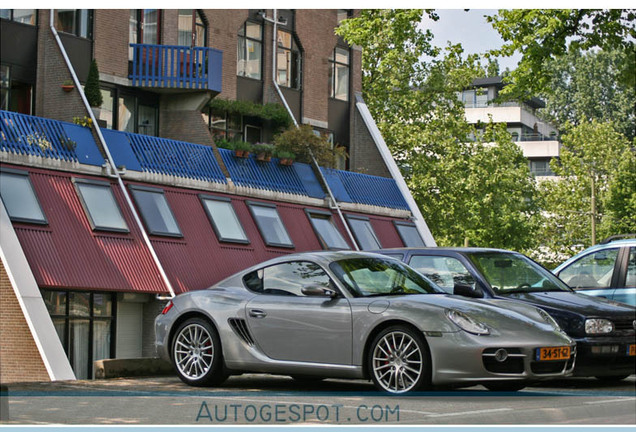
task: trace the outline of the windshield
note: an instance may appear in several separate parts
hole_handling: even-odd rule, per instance
[[[523,255],[518,254],[495,252],[469,254],[470,260],[481,273],[497,294],[504,294],[530,292],[561,291],[572,291],[564,283],[551,273]]]
[[[345,287],[355,296],[376,296],[418,294],[446,294],[443,290],[427,279],[407,266],[396,260],[377,258],[350,258],[331,263],[330,267]]]

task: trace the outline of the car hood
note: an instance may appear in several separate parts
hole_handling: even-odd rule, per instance
[[[583,317],[629,318],[636,316],[636,308],[628,305],[601,298],[589,296],[582,294],[562,291],[558,292],[513,293],[502,297],[506,299],[523,301],[547,309],[567,311],[573,312]]]
[[[526,331],[543,332],[552,334],[556,332],[555,328],[541,317],[536,307],[501,299],[469,299],[464,297],[451,295],[429,295],[412,295],[388,297],[383,299],[389,302],[392,313],[409,316],[421,323],[420,327],[424,330],[454,332],[460,329],[445,316],[445,310],[452,309],[465,313],[474,319],[487,325],[491,330],[491,335],[513,335],[517,333]],[[420,321],[416,318],[422,314],[426,318]],[[432,313],[436,313],[437,319],[430,319]]]

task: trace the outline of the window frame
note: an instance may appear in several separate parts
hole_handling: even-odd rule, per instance
[[[29,171],[22,170],[4,167],[0,167],[0,175],[5,174],[25,177],[27,182],[43,218],[44,219],[39,219],[19,217],[11,216],[4,200],[0,194],[0,197],[9,217],[12,222],[27,223],[46,226],[49,222],[34,188],[31,180]]]
[[[73,10],[73,16],[74,24],[76,28],[74,32],[69,32],[59,29],[60,32],[65,34],[72,35],[76,37],[89,40],[93,40],[94,32],[94,9],[58,9],[55,10],[57,22],[56,25],[56,29],[59,25],[59,11],[62,10],[64,11]],[[86,19],[87,19],[86,25],[87,35],[83,36],[80,34],[81,30],[81,22],[83,18],[81,13],[78,13],[83,10],[87,11]]]
[[[82,207],[91,227],[92,231],[101,231],[112,232],[129,233],[130,229],[112,189],[112,184],[106,181],[102,181],[73,177],[71,180],[79,197]],[[80,187],[83,184],[108,188],[115,204],[117,210],[126,228],[122,228],[102,226],[97,225],[94,220],[91,212],[86,202]]]
[[[396,230],[401,240],[405,247],[426,247],[426,243],[420,234],[418,230],[417,232],[417,227],[414,223],[410,222],[400,221],[394,220],[393,223]],[[399,228],[398,227],[401,226],[414,227],[422,243],[422,245],[420,246],[408,246],[407,242]]]
[[[302,83],[303,77],[303,53],[297,40],[295,32],[282,28],[277,28],[277,32],[288,33],[290,36],[290,46],[288,47],[278,41],[278,36],[277,34],[276,51],[276,74],[275,79],[277,84],[282,87],[300,91],[303,87]],[[289,54],[289,69],[286,69],[287,73],[285,83],[280,82],[279,77],[279,72],[280,70],[278,62],[278,56],[281,51]],[[294,53],[298,54],[294,59]],[[286,85],[288,81],[290,85]],[[294,77],[294,73],[295,71],[295,80]]]
[[[310,209],[304,209],[305,212],[320,243],[324,250],[333,250],[337,251],[342,250],[352,250],[352,248],[337,227],[333,221],[333,214],[330,212],[322,210]],[[342,240],[348,247],[348,248],[329,247],[321,234],[314,221],[312,216],[317,216],[326,219],[330,222],[334,229],[340,236]]]
[[[264,30],[264,26],[262,22],[247,19],[241,27],[243,35],[237,33],[237,76],[254,80],[261,81],[263,80],[264,54],[264,46],[263,42]],[[238,63],[239,59],[238,50],[244,50],[244,58],[247,62],[247,42],[248,40],[261,45],[260,54],[260,69],[258,78],[248,76],[245,72],[247,68],[244,67],[243,70],[239,70],[239,65]],[[260,39],[256,39],[252,37],[247,36],[247,25],[248,23],[260,25]]]
[[[5,19],[12,22],[25,25],[36,26],[38,25],[38,10],[36,9],[18,9],[21,10],[32,10],[33,12],[33,23],[28,23],[16,20],[15,17],[14,13],[15,9],[4,9],[9,12],[9,17],[7,18],[2,18],[0,19]]]
[[[199,194],[198,196],[204,210],[219,242],[223,242],[241,244],[249,244],[251,243],[248,236],[235,208],[231,199],[226,197],[222,197],[205,194]],[[245,239],[235,239],[222,236],[214,219],[208,207],[205,203],[206,200],[229,203],[232,210]]]
[[[347,102],[350,100],[351,74],[351,50],[347,47],[336,45],[332,51],[328,60],[329,62],[329,71],[330,75],[329,80],[329,98],[337,100]],[[336,96],[336,83],[338,66],[345,66],[347,69],[347,91],[344,99]],[[347,63],[338,62],[336,53],[338,49],[342,50],[347,52]]]
[[[370,218],[365,216],[357,215],[345,214],[345,217],[348,224],[350,230],[355,240],[357,245],[359,246],[361,250],[373,250],[382,249],[382,244],[374,229]],[[377,247],[372,248],[368,249],[363,248],[358,235],[353,226],[350,222],[350,220],[355,220],[368,222],[369,226],[371,227],[371,231],[374,237],[377,242]]]
[[[276,204],[274,204],[256,201],[246,201],[249,210],[253,220],[254,220],[265,245],[269,247],[276,247],[288,249],[294,249],[295,246],[291,237],[281,217]],[[289,244],[268,241],[266,237],[260,220],[255,214],[253,208],[255,207],[260,207],[273,208],[278,216],[278,219],[290,242]]]
[[[182,46],[187,46],[191,48],[198,47],[208,47],[209,24],[207,19],[203,13],[203,11],[199,9],[189,9],[193,12],[189,15],[191,16],[190,43],[187,45],[179,45]],[[197,45],[197,34],[198,27],[203,27],[203,45]],[[180,22],[177,19],[177,41],[179,37],[179,32],[183,31],[179,27]],[[180,15],[179,11],[188,9],[177,9],[177,16],[187,16],[185,15]],[[197,23],[200,18],[201,24]]]
[[[178,222],[166,197],[164,189],[132,184],[128,186],[132,193],[135,204],[139,211],[143,220],[145,227],[149,234],[159,236],[178,238],[182,238],[184,237]],[[136,192],[143,192],[156,193],[162,195],[165,202],[179,232],[177,233],[173,233],[161,231],[156,231],[150,228],[142,206],[139,204]]]
[[[329,284],[327,288],[336,292],[336,298],[344,298],[345,296],[339,286],[329,272],[321,265],[313,261],[306,259],[296,259],[294,260],[280,262],[262,267],[247,273],[241,279],[243,285],[248,291],[257,295],[262,295],[288,297],[286,294],[271,292],[265,292],[265,276],[267,269],[286,265],[307,263],[312,264],[320,268],[328,280]],[[254,289],[246,279],[249,275],[262,273],[260,290]],[[289,291],[283,289],[279,290],[289,292],[295,297],[312,299],[317,297],[305,295],[295,295]]]

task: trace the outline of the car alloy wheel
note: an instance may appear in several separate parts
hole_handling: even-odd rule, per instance
[[[221,347],[217,332],[209,322],[200,318],[191,318],[180,325],[173,338],[172,349],[172,356],[173,364],[181,380],[191,385],[211,385],[221,383],[227,376],[222,370]]]
[[[428,376],[428,353],[423,338],[406,327],[399,326],[389,328],[380,333],[375,339],[371,347],[369,363],[373,381],[380,389],[392,393],[403,393],[414,390],[420,387]]]

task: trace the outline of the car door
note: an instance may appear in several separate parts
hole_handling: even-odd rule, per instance
[[[618,260],[620,264],[617,268],[619,269],[618,280],[618,285],[614,292],[612,299],[616,301],[636,306],[636,247],[632,246],[633,247],[624,247]]]
[[[325,271],[317,264],[307,261],[295,261],[278,264],[256,271],[251,277],[256,283],[251,283],[252,291],[256,285],[258,294],[246,306],[247,322],[258,346],[268,357],[277,360],[351,365],[352,357],[352,313],[349,301],[340,295],[335,298],[324,296],[308,296],[302,293],[303,287],[316,286],[338,290]]]
[[[615,271],[620,262],[618,259],[620,250],[619,246],[590,252],[589,254],[584,255],[560,271],[557,276],[561,279],[573,289],[585,294],[597,296],[612,299],[617,286],[618,271]]]

